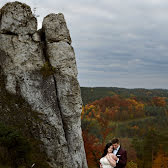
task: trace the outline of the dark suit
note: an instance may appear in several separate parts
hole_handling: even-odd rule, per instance
[[[119,162],[117,163],[115,168],[125,168],[127,161],[127,152],[123,149],[121,147],[120,145],[120,147],[116,155],[116,156],[119,158]],[[121,155],[119,156],[118,157],[117,155]]]

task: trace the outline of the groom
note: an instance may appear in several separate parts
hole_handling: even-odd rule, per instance
[[[115,138],[112,140],[113,148],[113,152],[119,159],[117,161],[116,167],[114,168],[125,168],[127,161],[127,152],[122,148],[121,148],[119,139]]]

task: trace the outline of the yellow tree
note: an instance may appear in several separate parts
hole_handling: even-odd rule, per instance
[[[161,148],[157,155],[154,161],[153,160],[152,168],[168,168],[168,154],[166,154]]]

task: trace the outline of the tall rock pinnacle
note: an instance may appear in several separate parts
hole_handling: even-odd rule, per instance
[[[38,121],[33,118],[31,121],[32,124],[29,129],[29,134],[41,141],[40,148],[46,153],[47,159],[46,159],[51,168],[87,168],[87,164],[85,154],[82,136],[80,115],[82,110],[82,103],[79,84],[77,80],[77,69],[74,50],[71,44],[71,38],[63,14],[51,14],[45,17],[43,21],[43,25],[41,30],[37,31],[37,20],[33,15],[30,7],[19,2],[11,2],[13,3],[8,3],[0,9],[0,79],[3,79],[5,85],[0,85],[1,96],[4,90],[9,93],[22,98],[30,106],[33,114],[34,111],[38,113]],[[8,123],[8,118],[1,115],[0,119],[7,123]],[[0,110],[3,114],[3,110],[0,105]],[[19,112],[19,104],[16,103]],[[0,95],[0,102],[2,98]],[[36,129],[36,131],[31,130]]]

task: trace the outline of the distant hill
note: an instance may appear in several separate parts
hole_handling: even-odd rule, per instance
[[[145,101],[151,98],[152,97],[167,97],[168,99],[168,90],[166,89],[145,89],[141,88],[133,89],[120,88],[114,87],[81,87],[81,93],[84,105],[92,102],[101,98],[108,96],[112,96],[116,94],[121,96],[124,97],[135,97],[140,100],[144,100]]]

